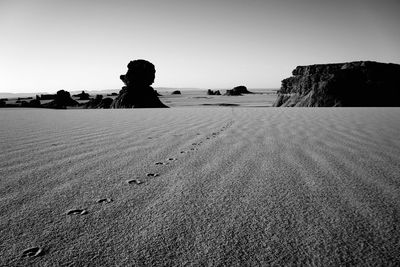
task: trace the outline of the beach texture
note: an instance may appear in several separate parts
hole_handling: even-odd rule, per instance
[[[400,108],[271,108],[190,107],[186,108],[119,110],[68,110],[0,109],[0,266],[113,265],[144,266],[234,266],[313,265],[323,266],[356,265],[362,266],[399,265],[400,258]]]

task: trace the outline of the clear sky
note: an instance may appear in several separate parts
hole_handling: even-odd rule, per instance
[[[250,88],[278,88],[282,79],[291,75],[291,70],[300,65],[365,60],[400,63],[400,0],[196,0],[108,0],[0,0],[0,92],[54,92],[60,89],[75,90],[117,89],[123,85],[118,76],[126,72],[128,61],[135,59],[146,59],[154,63],[157,72],[154,87],[230,88],[242,84]]]

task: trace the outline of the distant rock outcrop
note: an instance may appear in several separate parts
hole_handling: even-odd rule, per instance
[[[63,109],[67,107],[68,106],[77,106],[78,104],[78,102],[72,99],[70,93],[66,91],[62,90],[61,90],[57,92],[57,93],[54,100],[53,101],[46,104],[41,105],[46,108],[50,108]]]
[[[172,92],[171,95],[181,95],[181,92],[178,90],[176,90]]]
[[[84,108],[95,109],[106,109],[110,108],[113,101],[113,99],[111,98],[103,98],[103,96],[101,95],[96,95],[96,97],[88,102],[84,104]]]
[[[226,91],[225,95],[230,96],[239,96],[243,94],[252,94],[252,92],[248,91],[246,86],[237,86],[230,90],[226,90]]]
[[[274,105],[277,107],[330,107],[341,106],[346,107],[355,106],[400,106],[400,65],[396,64],[390,64],[366,61],[357,62],[303,66],[299,66],[292,72],[293,76],[282,81],[282,85],[278,92],[278,97]]]
[[[40,100],[36,99],[34,99],[29,102],[29,107],[35,107],[39,108],[42,107],[41,104]]]
[[[207,95],[221,95],[220,91],[218,90],[214,91],[210,89],[207,90]]]
[[[75,97],[79,97],[79,100],[89,100],[90,95],[89,94],[84,92],[83,90],[81,93],[73,95]]]
[[[36,95],[36,99],[41,100],[54,100],[56,98],[56,94],[41,94],[40,96]]]
[[[119,77],[124,83],[125,85],[114,100],[111,105],[112,108],[163,108],[167,106],[162,103],[159,99],[155,91],[150,85],[154,82],[155,76],[155,68],[153,64],[145,60],[133,60],[128,65],[128,70],[126,74]]]

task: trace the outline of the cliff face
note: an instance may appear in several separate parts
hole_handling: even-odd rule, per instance
[[[278,92],[278,97],[273,106],[291,107],[295,106],[302,107],[367,106],[400,106],[400,65],[394,64],[389,64],[367,61],[333,64],[325,64],[305,66],[299,66],[292,72],[293,76],[283,80],[281,88]]]

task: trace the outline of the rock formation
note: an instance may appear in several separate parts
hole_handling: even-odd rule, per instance
[[[273,106],[291,107],[295,106],[302,107],[367,106],[400,106],[400,65],[366,61],[357,62],[303,66],[299,66],[292,72],[293,76],[282,81],[282,85],[278,92],[278,97]]]
[[[171,95],[179,95],[182,93],[178,90],[176,90],[172,92]]]
[[[221,95],[220,91],[218,90],[214,91],[210,89],[207,90],[207,95]]]
[[[39,108],[42,107],[41,104],[40,100],[36,99],[34,99],[29,102],[29,107],[35,107]]]
[[[158,108],[167,107],[159,99],[155,91],[150,85],[154,82],[155,76],[155,68],[153,64],[145,60],[133,60],[128,65],[128,70],[126,74],[119,77],[124,83],[125,85],[114,100],[111,105],[112,108]]]
[[[111,104],[112,104],[113,100],[112,98],[103,98],[103,96],[101,95],[96,95],[96,97],[88,102],[84,104],[84,108],[93,109],[106,109],[110,108]]]
[[[68,106],[77,106],[78,104],[78,102],[72,99],[70,93],[66,91],[62,90],[61,90],[57,92],[57,93],[54,100],[53,101],[46,104],[41,105],[46,108],[50,108],[63,109],[67,107]]]
[[[248,91],[246,87],[244,86],[237,86],[230,90],[226,90],[226,91],[225,95],[230,96],[239,96],[243,94],[252,94],[252,92]]]
[[[83,90],[81,93],[74,95],[72,96],[77,97],[79,97],[79,100],[89,100],[90,95],[89,94],[84,92]]]

